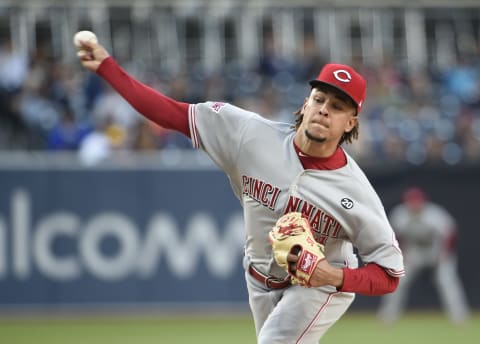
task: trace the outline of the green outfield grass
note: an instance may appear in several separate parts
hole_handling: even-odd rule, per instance
[[[106,344],[110,343],[121,344],[160,344],[190,344],[199,343],[218,344],[255,343],[253,324],[249,316],[235,315],[175,316],[137,316],[133,317],[121,316],[62,316],[9,317],[5,315],[0,318],[0,343],[5,344]],[[325,336],[321,343],[326,344],[341,344],[345,343],[366,344],[421,344],[473,344],[480,343],[480,314],[476,314],[469,322],[462,325],[452,325],[443,314],[407,314],[399,322],[388,326],[378,322],[372,313],[350,313],[340,320]]]

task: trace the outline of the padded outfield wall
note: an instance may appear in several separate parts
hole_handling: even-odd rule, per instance
[[[243,243],[242,212],[238,200],[233,196],[226,176],[215,168],[110,168],[96,169],[74,168],[49,168],[13,167],[0,169],[0,309],[39,307],[48,309],[77,306],[91,308],[129,305],[155,307],[177,307],[235,305],[248,308],[242,266]],[[399,200],[402,190],[409,185],[422,185],[434,200],[448,208],[459,222],[459,260],[461,277],[466,287],[469,301],[476,309],[480,308],[480,278],[476,271],[479,236],[478,209],[480,166],[438,167],[376,169],[366,170],[388,210]],[[414,308],[439,308],[439,297],[432,290],[432,276],[428,273],[415,284],[409,303]],[[357,309],[375,309],[379,298],[359,296],[353,307]]]

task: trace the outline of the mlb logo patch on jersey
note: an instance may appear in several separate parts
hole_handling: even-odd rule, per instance
[[[212,104],[211,108],[217,113],[219,113],[221,108],[226,105],[226,103],[220,102],[216,102]]]

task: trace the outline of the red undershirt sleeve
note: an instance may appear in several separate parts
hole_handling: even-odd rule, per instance
[[[448,235],[447,236],[444,240],[442,250],[447,254],[451,254],[455,252],[455,250],[457,242],[457,232],[455,228],[451,230],[450,230]]]
[[[102,61],[96,73],[105,80],[134,108],[145,117],[166,129],[172,129],[180,132],[187,136],[190,136],[188,117],[188,113],[189,103],[179,102],[168,97],[148,86],[139,82],[132,77],[118,65],[111,56]]]
[[[399,278],[391,276],[381,267],[373,262],[357,269],[343,268],[344,276],[344,281],[343,286],[338,290],[344,292],[351,292],[371,296],[378,296],[393,292],[397,287],[399,283]]]

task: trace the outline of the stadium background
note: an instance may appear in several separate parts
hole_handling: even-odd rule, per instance
[[[368,79],[368,99],[361,114],[360,141],[348,150],[365,169],[388,210],[400,200],[402,190],[411,185],[422,185],[434,200],[448,208],[459,222],[459,270],[472,310],[480,308],[480,278],[477,273],[476,254],[480,237],[476,215],[479,191],[480,159],[480,1],[456,1],[454,7],[449,1],[295,1],[87,1],[71,4],[66,1],[22,1],[0,1],[0,311],[3,315],[65,312],[97,314],[106,310],[120,313],[128,309],[138,312],[248,312],[241,265],[242,246],[241,209],[229,189],[228,180],[202,153],[193,151],[187,139],[140,119],[138,115],[102,82],[79,67],[71,41],[77,29],[92,29],[115,57],[132,75],[171,96],[185,101],[220,100],[231,102],[279,120],[289,121],[308,91],[306,81],[315,76],[326,60],[354,64]],[[417,281],[409,301],[410,309],[421,311],[441,310],[437,294],[433,292],[430,274]],[[359,296],[351,309],[373,313],[380,299]]]

